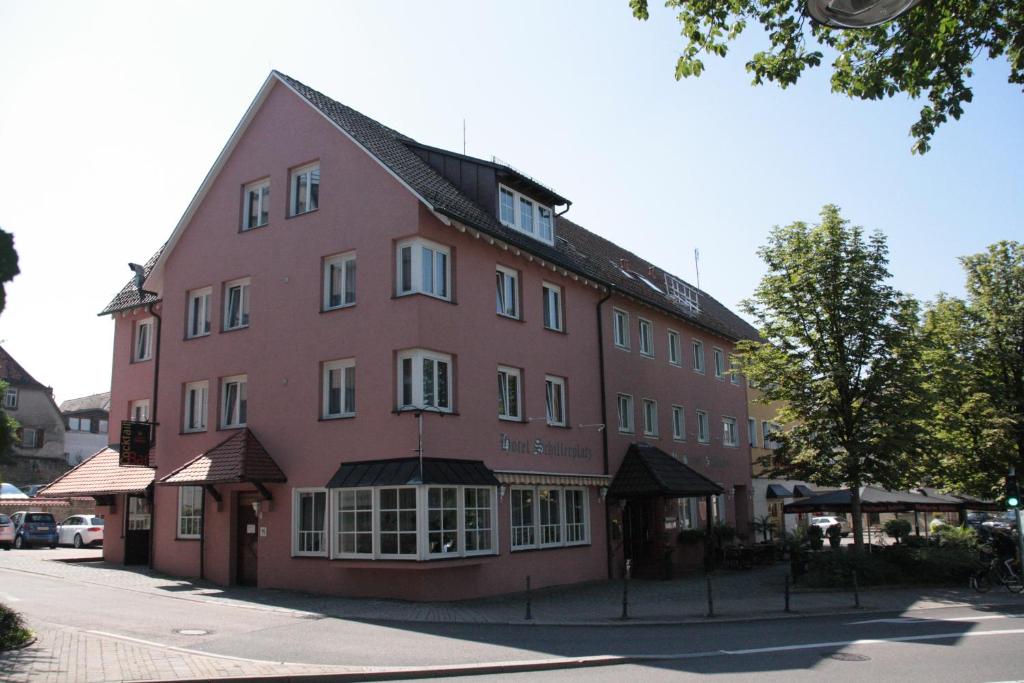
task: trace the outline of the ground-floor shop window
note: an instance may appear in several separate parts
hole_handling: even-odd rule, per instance
[[[582,488],[539,487],[514,487],[511,491],[511,526],[512,530],[511,549],[516,550],[541,547],[545,548],[589,543],[589,519],[586,490]]]
[[[326,555],[326,505],[327,493],[325,489],[313,489],[305,490],[297,489],[293,491],[294,503],[294,517],[293,554],[320,556]]]
[[[203,489],[199,486],[180,486],[179,490],[178,513],[177,537],[181,539],[196,539],[200,537],[201,531],[203,496]]]

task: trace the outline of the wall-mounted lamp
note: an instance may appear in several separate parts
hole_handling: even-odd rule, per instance
[[[500,500],[504,500],[503,499],[507,491],[507,487],[504,483],[498,487],[499,497]]]
[[[607,486],[602,486],[599,490],[599,497],[602,503],[605,501],[609,490]]]
[[[260,505],[259,501],[252,501],[252,503],[251,503],[254,513],[258,515],[259,511]]]

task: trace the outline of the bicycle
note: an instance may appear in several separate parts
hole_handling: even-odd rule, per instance
[[[994,554],[991,548],[983,546],[982,552],[992,553],[992,557],[973,573],[970,578],[970,586],[979,593],[988,592],[995,583],[1005,586],[1011,593],[1021,593],[1024,589],[1024,578],[1013,568],[1017,563],[1014,558],[1003,560]]]

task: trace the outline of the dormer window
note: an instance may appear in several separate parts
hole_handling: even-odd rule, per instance
[[[529,235],[550,244],[553,242],[553,217],[552,210],[502,185],[499,185],[499,218],[503,224],[518,231]]]

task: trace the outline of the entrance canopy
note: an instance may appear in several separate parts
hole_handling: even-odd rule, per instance
[[[282,483],[288,480],[286,476],[252,432],[247,428],[240,431],[206,452],[202,453],[161,479],[158,483],[165,485],[211,487],[218,484],[253,483],[266,498],[271,498],[264,486],[265,483]]]
[[[767,486],[766,498],[787,498],[794,497],[794,494],[782,485],[776,484],[771,484]]]
[[[498,486],[499,482],[492,471],[486,467],[482,461],[439,458],[411,458],[373,460],[343,463],[327,484],[325,488],[350,488],[380,486],[400,486],[420,484]]]
[[[725,491],[722,487],[661,450],[646,443],[632,443],[609,488],[608,498],[619,499],[661,497],[677,498],[684,497],[701,497],[720,494]]]
[[[91,456],[38,491],[37,497],[57,498],[72,497],[91,497],[121,494],[140,494],[145,492],[154,481],[154,470],[147,467],[119,467],[119,452],[106,448]]]
[[[916,491],[892,491],[864,485],[860,489],[861,513],[878,512],[957,512],[964,508],[964,502],[949,496],[930,496]],[[802,500],[786,504],[784,508],[784,513],[813,512],[817,511],[852,512],[852,489],[843,489],[818,495]]]

